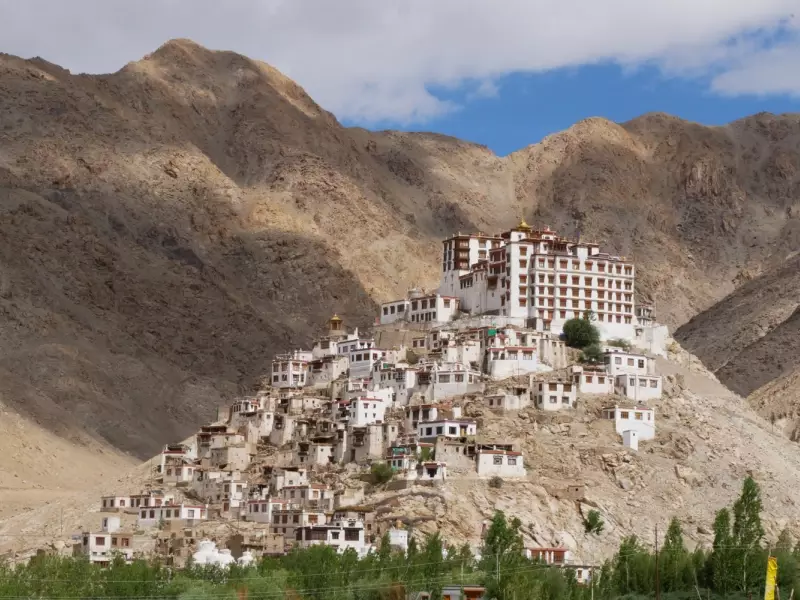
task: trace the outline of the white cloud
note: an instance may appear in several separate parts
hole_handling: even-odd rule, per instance
[[[537,72],[611,60],[627,67],[655,63],[671,73],[714,76],[713,89],[728,93],[800,91],[796,59],[800,43],[766,50],[756,41],[780,28],[797,30],[800,0],[227,0],[138,0],[126,3],[109,0],[0,0],[0,50],[28,57],[38,55],[75,71],[108,72],[142,56],[172,37],[188,37],[210,48],[229,49],[269,62],[302,85],[317,101],[340,117],[368,124],[381,121],[420,122],[456,108],[429,91],[432,86],[457,86],[479,81],[475,94],[492,92],[495,80],[512,72]]]

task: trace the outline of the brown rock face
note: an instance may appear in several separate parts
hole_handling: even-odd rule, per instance
[[[371,323],[378,303],[412,286],[437,284],[441,237],[458,230],[500,230],[524,218],[598,241],[638,262],[641,297],[658,300],[659,317],[676,326],[732,291],[744,272],[761,273],[797,239],[799,117],[759,115],[719,128],[709,128],[654,113],[621,125],[593,118],[502,159],[483,147],[438,135],[345,129],[291,81],[267,65],[227,52],[211,52],[187,40],[176,40],[109,76],[74,75],[47,62],[0,55],[0,355],[0,399],[17,412],[66,437],[81,430],[144,458],[166,441],[183,438],[211,416],[216,405],[250,384],[266,369],[272,353],[307,343],[334,310],[355,326]]]

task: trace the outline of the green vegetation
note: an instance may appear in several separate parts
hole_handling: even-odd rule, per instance
[[[593,509],[589,511],[584,521],[584,524],[586,533],[600,534],[603,530],[605,525],[599,512],[599,511]]]
[[[32,598],[58,600],[85,598],[156,600],[235,600],[242,597],[257,599],[330,600],[403,600],[415,592],[430,591],[436,599],[445,585],[478,584],[487,586],[487,598],[527,600],[653,599],[656,589],[656,556],[649,541],[630,536],[623,539],[616,555],[595,571],[592,587],[578,585],[573,570],[552,567],[523,556],[522,523],[497,511],[491,520],[478,561],[467,547],[449,548],[443,556],[443,540],[435,533],[421,541],[411,538],[406,556],[391,549],[386,535],[376,552],[360,559],[353,550],[340,554],[328,546],[315,546],[306,550],[296,550],[283,557],[264,559],[254,567],[223,569],[193,566],[179,572],[154,562],[137,561],[128,566],[118,559],[107,569],[100,569],[79,558],[36,557],[28,563],[14,567],[0,564],[0,596],[8,598]],[[663,538],[658,559],[660,588],[662,600],[689,600],[694,598],[740,600],[763,593],[767,555],[760,515],[762,508],[761,493],[753,478],[747,478],[733,507],[720,509],[714,521],[713,548],[687,551],[678,519],[672,519]],[[785,530],[772,545],[778,560],[778,585],[785,597],[800,586],[800,547]],[[586,521],[603,522],[590,513]]]
[[[584,317],[579,319],[577,318],[571,319],[565,322],[563,328],[563,337],[567,345],[574,348],[585,348],[594,344],[598,344],[600,340],[600,334],[597,328],[588,317],[591,315],[584,315]]]
[[[488,485],[490,488],[494,488],[497,489],[502,488],[503,484],[503,480],[502,478],[498,476],[494,476],[489,480]]]
[[[630,342],[625,339],[621,338],[615,338],[607,341],[606,343],[608,346],[617,347],[622,349],[626,351],[630,351],[632,347]]]
[[[371,465],[370,472],[370,479],[372,483],[377,485],[387,483],[393,478],[394,472],[390,465],[384,462],[376,462]]]
[[[593,344],[584,348],[581,354],[580,362],[591,364],[596,364],[602,361],[602,350],[599,344]]]

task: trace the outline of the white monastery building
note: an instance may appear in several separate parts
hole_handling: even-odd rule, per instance
[[[477,472],[479,477],[491,477],[495,476],[512,478],[515,477],[525,477],[526,473],[523,463],[523,457],[521,453],[503,450],[489,450],[479,449],[477,455],[476,460]]]
[[[520,319],[538,329],[559,333],[567,320],[583,316],[586,311],[592,311],[597,317],[596,325],[604,338],[634,339],[637,320],[634,309],[634,264],[625,258],[601,252],[598,244],[565,239],[546,227],[542,230],[535,230],[523,221],[516,227],[497,236],[480,234],[456,235],[443,241],[442,270],[439,294],[458,298],[461,309],[476,314],[487,313]]]
[[[388,302],[381,305],[379,323],[383,325],[401,321],[413,323],[441,324],[449,322],[458,311],[459,307],[459,299],[454,296],[443,296],[439,294],[426,294],[418,289],[413,289],[408,292],[408,298]]]
[[[604,418],[614,420],[616,432],[625,439],[625,431],[635,431],[637,435],[635,437],[639,440],[650,440],[655,438],[655,428],[654,409],[642,406],[628,407],[622,407],[618,406],[605,408],[603,411]]]

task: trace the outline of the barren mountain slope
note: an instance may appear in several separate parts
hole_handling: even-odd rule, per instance
[[[0,56],[0,364],[19,391],[8,406],[56,431],[86,431],[141,457],[152,455],[163,441],[183,438],[209,417],[215,406],[264,371],[273,352],[306,343],[334,310],[356,325],[371,322],[377,301],[403,292],[411,284],[435,285],[439,270],[440,237],[458,230],[495,231],[515,223],[520,216],[594,239],[637,260],[643,296],[657,298],[662,318],[675,326],[730,291],[740,270],[759,271],[794,240],[798,216],[790,198],[797,196],[798,117],[761,115],[721,128],[706,128],[661,115],[649,115],[620,126],[594,118],[503,159],[483,147],[434,134],[379,132],[343,128],[291,81],[266,65],[229,52],[213,52],[180,39],[111,75],[77,76],[45,61]]]

